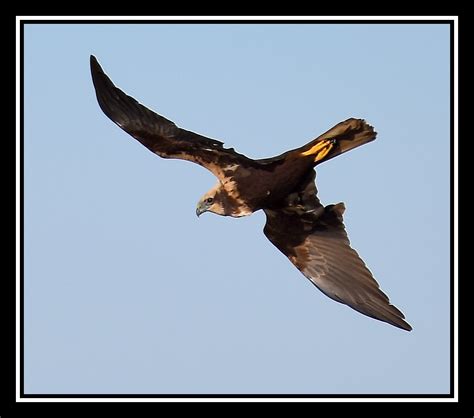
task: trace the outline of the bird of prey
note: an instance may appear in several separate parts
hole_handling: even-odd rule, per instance
[[[219,215],[237,217],[247,216],[261,209],[266,215],[265,236],[317,287],[330,298],[347,305],[365,315],[409,331],[411,327],[404,319],[403,313],[390,303],[389,298],[381,291],[377,282],[356,251],[351,247],[343,222],[344,204],[340,203],[323,206],[317,197],[314,168],[321,163],[375,139],[377,134],[372,127],[362,119],[349,118],[305,145],[272,158],[254,160],[237,152],[232,148],[225,148],[221,142],[181,128],[171,121],[147,108],[115,86],[102,69],[95,57],[91,56],[90,61],[92,77],[99,106],[107,117],[151,151],[161,157],[183,159],[199,164],[214,174],[218,181],[198,202],[196,212],[198,216],[205,212],[211,212]]]

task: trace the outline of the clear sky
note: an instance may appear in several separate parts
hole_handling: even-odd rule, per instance
[[[33,393],[328,394],[440,394],[449,392],[449,27],[445,25],[350,25],[316,24],[274,25],[204,24],[34,25],[24,27],[24,173],[25,393]],[[322,204],[346,202],[345,222],[352,243],[393,302],[404,313],[414,330],[410,333],[369,318],[325,297],[263,235],[265,216],[261,211],[247,218],[235,219],[206,214],[198,220],[194,209],[199,197],[216,183],[213,175],[195,164],[158,158],[107,119],[97,104],[89,70],[89,54],[95,54],[114,82],[128,94],[185,128],[220,140],[253,158],[269,157],[302,145],[349,116],[365,118],[378,130],[378,140],[319,166],[317,183]]]

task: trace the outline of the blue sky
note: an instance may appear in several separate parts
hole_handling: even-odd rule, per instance
[[[219,24],[93,25],[25,25],[24,36],[24,189],[25,393],[35,393],[324,394],[441,394],[449,392],[449,33],[448,25]],[[414,329],[411,334],[366,317],[325,297],[263,236],[264,214],[260,211],[247,218],[233,219],[208,214],[196,219],[195,202],[216,182],[211,173],[194,164],[156,157],[104,117],[96,101],[89,71],[89,54],[95,54],[114,82],[131,96],[185,128],[220,140],[253,158],[269,157],[302,145],[347,117],[363,117],[376,127],[378,140],[317,167],[317,183],[322,204],[346,202],[345,222],[352,243],[393,302],[403,312]]]

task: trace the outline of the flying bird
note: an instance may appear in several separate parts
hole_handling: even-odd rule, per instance
[[[237,217],[247,216],[261,209],[266,213],[265,235],[296,267],[306,277],[326,295],[336,301],[347,305],[365,315],[409,331],[411,327],[404,319],[403,313],[390,303],[364,262],[350,245],[343,221],[344,204],[340,203],[323,206],[318,199],[315,181],[315,166],[376,139],[376,131],[363,119],[351,118],[339,123],[329,130],[300,148],[294,149],[272,158],[254,160],[225,146],[221,142],[181,128],[171,121],[147,108],[115,86],[102,69],[95,57],[91,56],[90,61],[92,77],[99,106],[107,117],[151,151],[161,157],[181,159],[199,164],[214,174],[218,181],[197,203],[196,212],[198,216],[205,212],[211,212],[219,215]]]

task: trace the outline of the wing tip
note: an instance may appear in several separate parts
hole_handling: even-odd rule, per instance
[[[90,64],[91,72],[94,76],[94,74],[103,73],[102,67],[100,65],[97,59],[94,55],[91,54],[90,57]]]
[[[411,325],[405,321],[402,317],[397,317],[399,316],[396,317],[389,320],[383,319],[381,320],[384,321],[396,327],[409,332],[413,329]]]
[[[409,332],[411,332],[413,329],[411,325],[405,322],[405,324],[404,322],[405,327],[401,328]]]
[[[375,318],[390,324],[398,328],[402,329],[406,331],[412,331],[412,326],[405,321],[405,315],[397,308],[393,305],[389,303],[386,309],[379,312],[378,315],[374,315]]]

